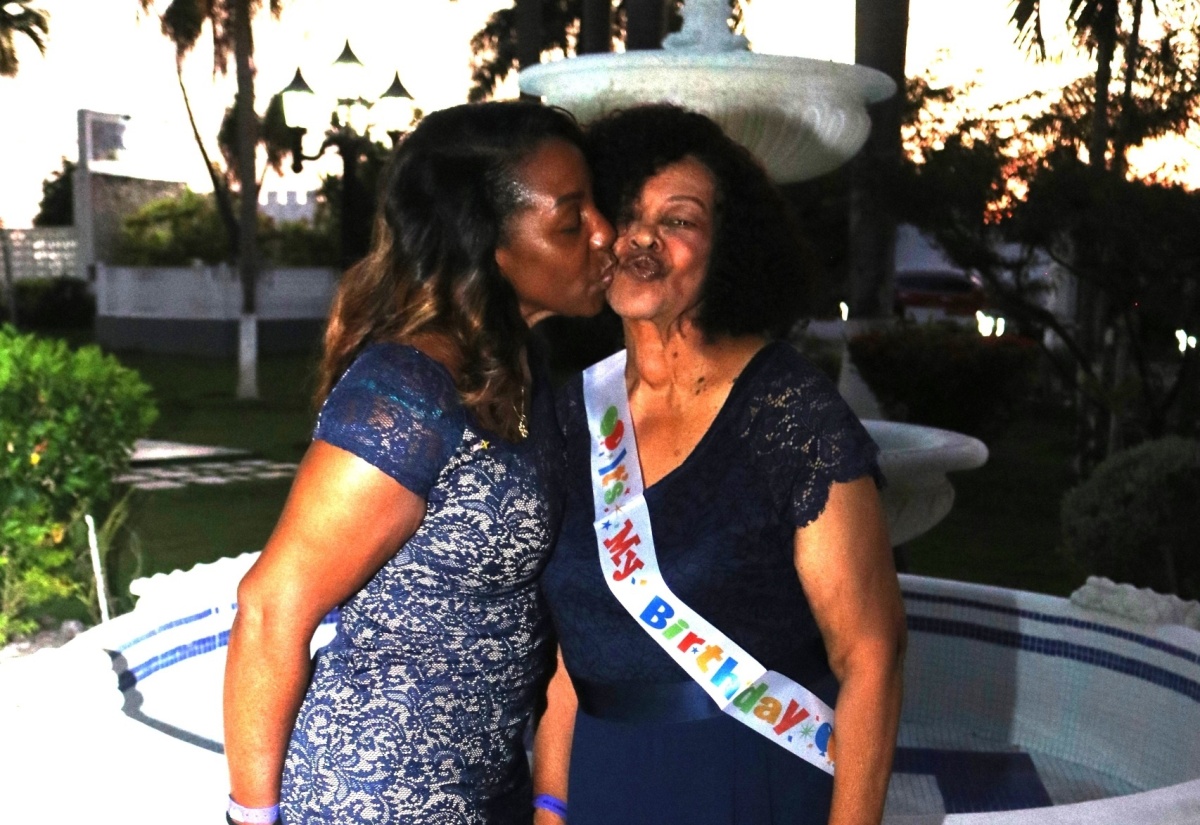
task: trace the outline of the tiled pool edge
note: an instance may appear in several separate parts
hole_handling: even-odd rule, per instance
[[[232,592],[240,573],[228,583],[213,587],[208,603],[163,597],[146,615],[129,614],[85,633],[59,651],[45,651],[32,658],[58,655],[59,697],[29,697],[27,709],[55,710],[54,722],[67,725],[98,722],[93,731],[105,741],[67,747],[96,757],[95,777],[108,777],[95,798],[115,806],[134,792],[122,783],[137,783],[137,793],[165,794],[181,825],[215,821],[214,812],[225,782],[222,757],[175,740],[121,714],[121,694],[112,690],[117,679],[105,650],[126,652],[130,671],[155,660],[164,667],[206,655],[189,630],[196,629],[204,638],[221,634],[215,625],[229,621]],[[1137,635],[1154,644],[1131,640],[1153,654],[1156,667],[1173,667],[1172,660],[1191,668],[1186,651],[1200,649],[1199,636],[1138,626],[1119,620],[1087,614],[1061,599],[905,575],[903,588],[923,604],[958,602],[952,606],[974,612],[963,622],[988,626],[988,615],[999,617],[1000,626],[1016,620],[1038,628],[1072,627],[1095,618],[1095,628],[1079,628],[1097,640]],[[970,814],[888,815],[886,825],[1117,825],[1177,825],[1200,822],[1200,778],[1159,789],[1097,801],[1019,811]],[[154,689],[156,670],[143,670],[140,675],[148,693]],[[41,731],[34,731],[36,746],[57,751]],[[164,771],[154,788],[143,789],[156,769]],[[58,802],[66,808],[85,801],[72,798]],[[913,616],[924,616],[937,611],[913,608]],[[120,815],[121,822],[139,822],[136,816]],[[20,771],[13,774],[15,788],[21,786]],[[963,644],[988,643],[964,637]],[[1055,609],[1038,609],[1044,599]],[[89,817],[82,821],[110,821]],[[5,670],[0,667],[0,689]]]
[[[1081,632],[1090,644],[1106,647],[1106,640],[1146,650],[1153,663],[1149,671],[1164,670],[1182,675],[1193,684],[1200,682],[1200,634],[1183,627],[1139,625],[1127,620],[1078,608],[1068,600],[1000,588],[906,575],[900,576],[910,614],[910,626],[919,628],[910,633],[910,652],[921,644],[920,634],[947,628],[919,620],[932,611],[922,605],[946,604],[946,611],[961,610],[975,613],[955,630],[974,623],[984,626],[985,632],[961,638],[964,645],[986,645],[1017,641],[1012,638],[1003,639],[986,632],[988,624],[1019,624],[1018,636],[1028,637],[1040,632],[1050,637],[1055,627]],[[1200,764],[1192,764],[1193,776],[1174,784],[1123,796],[1057,806],[1006,812],[885,816],[886,825],[983,825],[1147,825],[1179,825],[1200,823]],[[1200,704],[1189,687],[1186,702],[1200,714]],[[1087,666],[1105,666],[1108,661],[1085,659]],[[911,723],[910,698],[906,696],[905,719]],[[1052,655],[1057,651],[1046,648],[1032,651]],[[1003,617],[990,623],[987,616]],[[944,705],[945,696],[937,698]]]

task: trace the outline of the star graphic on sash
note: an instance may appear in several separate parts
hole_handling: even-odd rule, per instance
[[[473,451],[485,450],[489,449],[490,445],[490,441],[483,439],[472,448]]]

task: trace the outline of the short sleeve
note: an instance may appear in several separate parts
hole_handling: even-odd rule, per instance
[[[799,528],[817,519],[823,511],[833,484],[852,481],[870,475],[881,488],[885,482],[878,466],[878,448],[857,417],[835,389],[829,386],[828,393],[817,399],[810,399],[811,408],[805,418],[807,425],[798,433],[808,465],[797,472],[791,495],[791,521]]]
[[[824,510],[832,484],[871,475],[879,487],[884,481],[878,466],[878,447],[827,375],[788,345],[780,342],[771,348],[749,405],[751,439],[758,467],[780,511],[795,527],[803,527],[815,520]]]
[[[379,343],[365,349],[340,378],[323,404],[313,436],[362,458],[416,494],[426,497],[460,442],[466,424],[465,414],[450,376],[440,364],[412,347]]]

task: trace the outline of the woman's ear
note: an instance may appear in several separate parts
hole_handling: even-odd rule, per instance
[[[498,246],[494,254],[494,259],[501,276],[507,281],[511,283],[511,279],[508,273],[512,263],[512,258],[511,251],[505,246]]]

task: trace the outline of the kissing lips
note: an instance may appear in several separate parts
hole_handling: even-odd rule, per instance
[[[651,253],[647,252],[641,252],[619,261],[617,268],[618,272],[643,282],[650,282],[662,279],[666,274],[666,267],[660,259]]]

